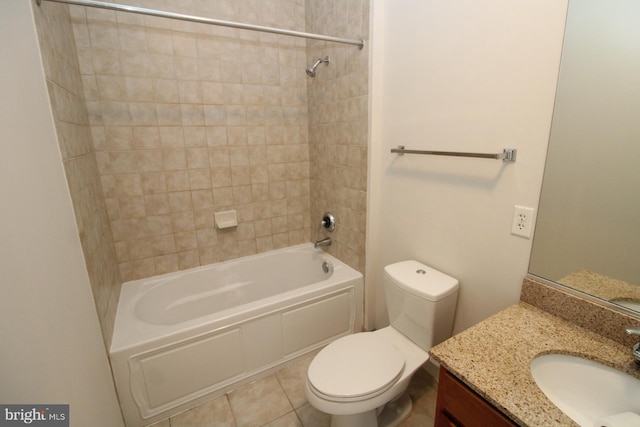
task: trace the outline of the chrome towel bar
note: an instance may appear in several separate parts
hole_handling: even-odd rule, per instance
[[[397,148],[391,149],[391,153],[396,153],[401,155],[406,154],[422,154],[429,155],[452,156],[463,157],[484,158],[502,160],[506,162],[515,162],[516,159],[517,149],[508,148],[504,149],[502,153],[495,154],[489,153],[480,153],[458,152],[441,151],[421,150],[415,150],[405,149],[405,146],[399,145]]]

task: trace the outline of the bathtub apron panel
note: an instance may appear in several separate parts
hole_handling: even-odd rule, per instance
[[[338,338],[361,330],[363,281],[362,275],[336,259],[308,245],[301,245],[216,265],[197,268],[190,276],[188,271],[123,284],[110,355],[115,380],[127,427],[137,427],[151,424],[221,395],[243,384],[261,377],[317,350]],[[281,269],[287,277],[286,265],[278,265],[278,258],[290,263],[295,258],[296,277],[304,273],[300,266],[306,264],[313,281],[297,278],[303,285],[284,284],[282,293],[269,283],[281,283],[282,277],[266,277]],[[329,262],[334,267],[325,277],[319,275],[323,262]],[[218,311],[202,315],[205,306],[214,300]],[[225,295],[238,306],[230,308],[221,300]],[[232,278],[233,283],[221,281],[220,277]],[[254,276],[248,279],[242,272],[249,271]],[[264,277],[259,284],[256,277]],[[255,271],[261,267],[266,271]]]

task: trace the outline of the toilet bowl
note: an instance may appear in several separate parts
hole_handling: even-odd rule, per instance
[[[390,427],[397,426],[410,415],[412,404],[405,392],[413,375],[428,359],[428,349],[451,335],[457,297],[458,281],[416,261],[405,261],[385,267],[385,292],[391,325],[373,332],[363,332],[340,338],[321,350],[312,361],[308,369],[305,393],[310,404],[318,410],[332,415],[331,427]]]
[[[405,391],[414,372],[428,360],[428,353],[403,336],[391,326],[372,332],[364,332],[340,338],[323,349],[309,365],[306,388],[307,399],[316,409],[332,415],[332,426],[369,427],[380,425],[376,420],[380,408],[389,402],[400,397]],[[411,400],[404,409],[408,416],[411,409]],[[347,418],[350,423],[340,424],[340,418]]]

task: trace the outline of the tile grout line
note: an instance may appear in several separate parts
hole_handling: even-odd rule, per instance
[[[292,412],[294,413],[300,425],[304,427],[302,421],[298,415],[294,403],[290,397],[282,383],[282,382],[278,374],[281,370],[274,372],[274,375],[285,395],[291,406],[292,410],[292,411],[288,412],[280,417],[278,418],[280,418],[287,415]],[[265,423],[263,426],[266,425]],[[270,421],[271,422],[274,420]]]

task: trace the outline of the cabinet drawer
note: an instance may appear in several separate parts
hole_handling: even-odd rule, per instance
[[[450,427],[454,426],[461,427],[487,426],[498,427],[512,427],[517,425],[480,396],[473,391],[445,369],[441,367],[439,377],[436,411],[435,427]]]

